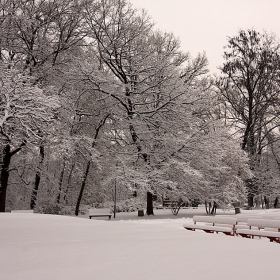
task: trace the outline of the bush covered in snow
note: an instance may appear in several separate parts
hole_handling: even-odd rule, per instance
[[[74,211],[73,207],[70,207],[64,206],[52,201],[46,200],[47,201],[42,201],[38,204],[36,206],[34,210],[35,213],[47,214],[62,215],[71,215],[75,212]]]

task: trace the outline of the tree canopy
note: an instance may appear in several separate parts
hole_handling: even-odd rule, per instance
[[[221,109],[223,117],[227,123],[233,130],[235,134],[240,136],[242,140],[241,148],[248,153],[250,160],[250,167],[254,174],[258,183],[254,184],[256,188],[260,189],[255,193],[262,193],[263,184],[268,184],[271,179],[268,179],[271,167],[267,165],[267,157],[278,157],[275,153],[275,149],[279,144],[279,94],[280,54],[279,43],[274,36],[265,32],[260,33],[253,29],[248,30],[239,30],[238,35],[228,39],[228,44],[224,56],[225,62],[220,69],[222,74],[217,83],[218,93],[221,99]],[[264,183],[261,178],[267,177]],[[279,176],[277,171],[275,177]]]
[[[188,202],[195,199],[202,201],[214,201],[223,207],[246,196],[243,180],[250,177],[246,154],[240,147],[238,141],[231,136],[222,119],[217,114],[220,105],[220,101],[213,85],[213,80],[207,70],[207,59],[205,54],[199,54],[195,57],[181,50],[179,38],[172,34],[156,30],[146,12],[135,9],[128,1],[120,0],[74,1],[47,0],[7,1],[1,0],[1,60],[3,65],[1,99],[1,145],[7,143],[18,152],[7,167],[2,167],[3,176],[9,174],[6,185],[8,208],[30,206],[39,209],[58,209],[74,207],[77,216],[81,206],[112,200],[112,182],[119,184],[119,195],[123,201],[131,196],[131,191],[137,191],[138,197],[145,200],[146,192],[157,193],[159,197],[167,197]],[[234,83],[223,77],[219,86],[224,96],[229,96],[222,89],[233,89]],[[8,178],[16,182],[24,182],[24,188],[15,187]],[[225,66],[231,74],[240,71],[234,66]],[[3,146],[2,158],[12,152]],[[16,173],[14,168],[26,166]]]

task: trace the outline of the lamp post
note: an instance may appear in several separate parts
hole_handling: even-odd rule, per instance
[[[116,178],[115,178],[114,193],[114,219],[116,215]]]
[[[115,176],[114,189],[114,219],[116,216],[116,204],[117,190],[116,185],[117,181],[118,167],[119,163],[118,165],[118,161],[116,161],[116,172],[117,172]]]

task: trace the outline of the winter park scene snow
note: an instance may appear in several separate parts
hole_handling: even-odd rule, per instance
[[[217,234],[209,234],[202,231],[188,231],[183,228],[183,224],[194,224],[189,216],[205,214],[204,208],[199,209],[184,209],[175,220],[170,215],[170,210],[155,210],[155,216],[138,217],[136,213],[118,213],[115,220],[111,221],[105,218],[88,219],[88,216],[76,218],[67,216],[15,213],[0,213],[1,228],[0,255],[2,279],[14,280],[41,279],[39,280],[60,279],[74,280],[79,279],[118,279],[122,280],[139,279],[211,279],[279,279],[279,260],[280,256],[279,245],[264,238],[249,239],[235,236],[227,236],[221,233]],[[244,210],[244,215],[249,213],[257,216],[270,213],[271,210]],[[234,216],[231,210],[226,213]],[[222,211],[218,210],[218,214],[223,215]]]
[[[0,247],[1,279],[8,280],[89,280],[184,279],[254,279],[279,279],[280,239],[280,67],[279,14],[280,4],[277,0],[243,1],[241,10],[236,1],[200,0],[0,0]]]

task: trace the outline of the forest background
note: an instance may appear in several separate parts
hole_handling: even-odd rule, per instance
[[[233,203],[248,200],[250,206],[278,207],[280,165],[279,150],[279,43],[276,37],[264,31],[260,33],[253,29],[239,31],[236,36],[229,38],[220,72],[214,76],[207,70],[207,57],[203,52],[194,57],[180,49],[180,40],[173,34],[155,29],[152,20],[146,12],[135,8],[125,0],[0,0],[0,91],[0,129],[1,163],[0,212],[28,208],[45,213],[78,213],[88,207],[112,206],[116,189],[117,199],[122,205],[122,210],[130,211],[143,208],[146,203],[147,192],[156,195],[159,203],[165,198],[190,204],[194,201],[216,204],[221,208],[226,208]]]

